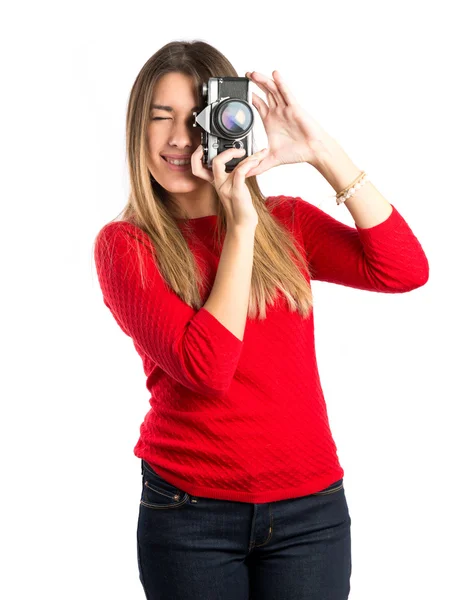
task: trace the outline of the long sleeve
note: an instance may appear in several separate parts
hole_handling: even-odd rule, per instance
[[[419,242],[406,222],[394,206],[391,214],[385,221],[369,228],[351,227],[338,221],[317,207],[299,197],[295,197],[295,218],[301,233],[312,280],[324,281],[364,290],[389,293],[398,293],[410,291],[423,285],[427,282],[429,274],[429,266],[427,258]]]
[[[166,373],[184,386],[198,393],[217,397],[226,393],[231,383],[239,361],[244,342],[240,340],[203,307],[197,311],[185,303],[167,285],[156,266],[150,247],[151,242],[142,230],[127,222],[114,222],[104,226],[97,236],[94,252],[95,263],[104,301],[120,327],[147,356]],[[143,264],[144,287],[142,283],[141,271],[136,250],[137,237]]]

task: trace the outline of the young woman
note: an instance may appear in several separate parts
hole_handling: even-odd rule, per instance
[[[96,236],[95,259],[104,302],[141,357],[150,395],[150,408],[143,420],[134,453],[141,460],[142,488],[137,529],[138,573],[148,599],[263,600],[344,600],[349,596],[351,569],[351,522],[343,484],[344,471],[339,462],[318,373],[314,343],[311,280],[320,280],[376,292],[403,293],[423,285],[428,279],[428,262],[421,246],[400,213],[385,200],[337,144],[298,104],[276,70],[272,79],[258,73],[245,74],[265,92],[268,104],[255,94],[251,98],[265,126],[269,148],[246,157],[234,148],[217,155],[210,169],[203,165],[200,130],[193,127],[193,110],[202,109],[201,85],[216,76],[238,76],[228,59],[207,43],[174,41],[157,51],[142,68],[133,86],[128,105],[126,132],[131,191],[122,219],[107,223]],[[354,218],[355,228],[343,224],[301,198],[282,195],[265,198],[254,177],[276,165],[308,162],[329,181]],[[225,164],[234,157],[244,159],[228,174]]]

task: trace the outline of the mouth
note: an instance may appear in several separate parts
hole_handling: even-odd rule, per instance
[[[191,160],[191,154],[184,154],[180,155],[161,155],[164,159],[179,160]]]
[[[186,164],[178,165],[170,163],[168,159],[165,156],[161,155],[161,157],[166,163],[169,169],[176,171],[185,171],[189,169],[191,169],[191,161]]]

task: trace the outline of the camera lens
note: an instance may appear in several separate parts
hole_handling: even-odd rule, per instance
[[[243,135],[246,135],[253,125],[253,114],[248,104],[238,100],[230,100],[221,104],[217,113],[217,124],[224,134],[230,137],[239,137]]]

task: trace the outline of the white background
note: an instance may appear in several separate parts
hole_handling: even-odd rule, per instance
[[[405,294],[378,294],[314,281],[317,356],[333,434],[345,474],[344,483],[352,521],[352,600],[468,599],[470,550],[469,465],[469,400],[470,152],[469,33],[464,2],[288,2],[275,9],[272,3],[111,2],[24,2],[1,10],[1,201],[2,313],[1,441],[2,479],[0,596],[8,600],[36,598],[83,600],[144,598],[137,571],[136,528],[141,488],[140,460],[132,454],[142,420],[150,405],[140,358],[103,303],[93,261],[92,244],[99,229],[122,210],[128,194],[124,139],[126,101],[135,77],[147,59],[169,40],[205,40],[227,55],[241,77],[253,69],[269,76],[277,68],[298,100],[339,143],[406,220],[423,246],[431,268],[427,285]],[[346,207],[336,205],[331,187],[313,167],[302,164],[279,167],[257,177],[265,195],[299,195],[348,225],[355,225]],[[259,114],[255,142],[260,149],[266,144]]]

